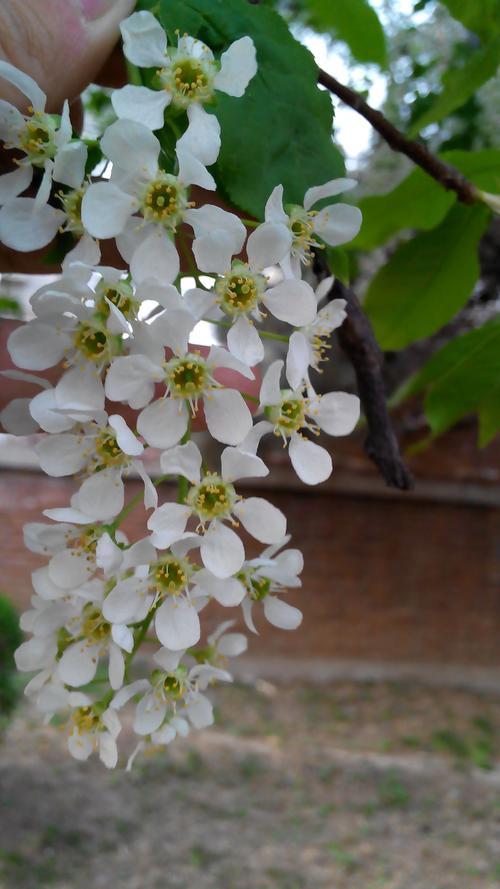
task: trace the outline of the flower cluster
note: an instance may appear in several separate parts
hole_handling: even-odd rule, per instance
[[[25,692],[47,718],[64,717],[71,755],[85,760],[95,749],[108,768],[117,764],[121,708],[134,705],[133,728],[139,739],[134,753],[168,743],[214,721],[207,689],[215,681],[231,681],[228,660],[246,651],[247,639],[226,620],[206,638],[199,618],[213,600],[223,608],[240,609],[245,626],[254,633],[257,611],[274,626],[290,631],[300,625],[302,614],[281,596],[299,585],[303,562],[300,550],[289,548],[285,515],[264,498],[239,494],[239,480],[265,477],[270,471],[258,452],[262,438],[273,433],[288,449],[292,467],[303,482],[314,485],[327,479],[333,467],[329,451],[312,440],[322,432],[335,436],[351,433],[359,417],[359,398],[341,391],[318,395],[310,378],[325,358],[328,336],[345,318],[344,300],[324,302],[333,280],[323,280],[315,290],[302,276],[315,245],[346,243],[360,228],[359,210],[339,202],[315,212],[313,205],[354,185],[350,179],[335,180],[306,192],[303,206],[283,206],[283,188],[278,184],[267,201],[264,222],[252,222],[209,202],[195,206],[192,186],[214,191],[217,185],[209,168],[217,160],[221,139],[218,118],[207,108],[218,90],[240,98],[258,69],[252,39],[243,36],[216,58],[208,46],[184,34],[172,48],[154,15],[139,11],[122,23],[125,55],[136,66],[157,70],[151,88],[130,85],[112,93],[117,118],[99,140],[103,158],[112,169],[109,179],[87,169],[87,145],[73,135],[66,104],[61,117],[46,114],[44,95],[27,75],[0,61],[0,74],[27,95],[32,107],[27,117],[5,102],[0,112],[0,138],[21,155],[15,171],[0,177],[0,241],[25,252],[49,243],[59,228],[71,232],[75,245],[65,257],[58,280],[36,291],[31,300],[34,318],[11,333],[7,347],[17,370],[3,373],[39,386],[34,397],[14,399],[1,414],[3,428],[15,435],[39,433],[36,448],[42,470],[54,477],[73,476],[77,485],[69,503],[44,511],[47,521],[25,526],[25,545],[46,560],[33,574],[32,608],[22,616],[22,628],[32,635],[15,654],[19,669],[35,673]],[[147,522],[142,539],[130,542],[119,527],[136,501],[126,503],[124,479],[131,470],[142,479]],[[259,399],[243,391],[265,357],[264,343],[274,339],[287,342],[286,360],[273,360],[263,374]],[[208,466],[195,440],[191,422],[202,410],[208,433],[222,446],[219,463]],[[212,323],[227,339],[209,350],[191,346],[199,320]],[[153,131],[162,129],[171,113],[181,131],[171,158]],[[116,267],[101,264],[101,239],[113,239],[122,262]],[[148,448],[160,449],[161,478],[151,480],[142,456]],[[180,252],[190,257],[195,286],[181,292]],[[258,557],[248,558],[239,528],[265,547]],[[151,661],[133,662],[143,642],[155,645]],[[179,497],[171,499],[159,482],[179,478]],[[277,335],[263,327],[270,314],[288,331]],[[41,169],[36,196],[22,196]],[[42,372],[58,367],[55,386]]]

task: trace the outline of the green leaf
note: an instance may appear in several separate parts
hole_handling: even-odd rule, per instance
[[[387,56],[387,49],[384,31],[376,13],[366,0],[307,0],[306,5],[309,13],[308,21],[316,30],[331,33],[335,38],[345,41],[348,45],[353,55],[358,61],[366,63],[373,62],[385,67]]]
[[[477,34],[480,38],[486,42],[491,39],[492,34],[498,33],[500,29],[500,0],[441,0],[441,2],[448,10],[453,17],[462,23],[465,28]]]
[[[422,391],[426,392],[424,405],[428,420],[434,435],[439,435],[467,414],[479,411],[480,423],[480,446],[487,444],[500,428],[500,316],[477,329],[458,337],[434,354],[424,367],[399,390],[396,397],[397,401]]]
[[[375,332],[383,349],[389,350],[400,349],[417,340],[433,333],[454,316],[469,298],[479,274],[477,251],[479,241],[486,227],[490,215],[488,209],[479,205],[469,206],[457,205],[453,207],[439,227],[430,232],[423,233],[398,247],[386,265],[382,267],[370,284],[365,301],[365,308],[374,326]]]
[[[409,134],[412,137],[416,135],[429,124],[439,121],[464,104],[467,99],[474,94],[481,85],[495,75],[500,61],[500,37],[475,52],[461,68],[452,67],[445,72],[442,79],[443,89],[428,109],[412,124]]]
[[[360,201],[359,206],[363,215],[363,222],[361,230],[351,246],[362,249],[371,249],[384,243],[396,233],[405,229],[430,230],[440,223],[456,200],[455,193],[447,190],[421,169],[414,170],[391,191],[383,195],[371,196]],[[442,153],[439,158],[458,169],[482,190],[494,193],[500,193],[500,150],[491,149],[474,152],[452,151]]]
[[[311,53],[293,38],[284,20],[270,8],[251,4],[244,0],[160,0],[160,18],[173,42],[176,29],[198,37],[218,53],[226,49],[231,42],[245,35],[251,36],[257,48],[258,71],[241,99],[219,93],[215,110],[221,124],[222,146],[214,175],[221,190],[237,208],[262,219],[265,202],[276,184],[283,184],[287,203],[302,203],[305,189],[344,174],[344,162],[331,137],[333,112],[330,96],[317,88],[317,68]]]
[[[339,247],[326,247],[326,257],[329,268],[332,274],[344,284],[349,285],[351,277],[351,258],[348,252]]]

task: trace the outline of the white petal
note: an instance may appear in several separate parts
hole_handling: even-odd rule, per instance
[[[151,90],[147,87],[128,84],[122,88],[114,90],[111,95],[111,101],[115,112],[118,118],[126,118],[141,124],[152,130],[162,129],[164,122],[164,112],[171,100],[171,95],[165,90]]]
[[[176,149],[186,150],[205,166],[215,163],[219,154],[221,142],[219,121],[215,115],[209,113],[198,103],[193,103],[188,106],[187,113],[189,123],[188,127],[176,144]]]
[[[226,444],[237,445],[245,438],[252,426],[252,415],[240,392],[233,389],[214,389],[208,394],[204,396],[204,409],[207,428],[211,435],[218,441]]]
[[[134,621],[144,601],[144,585],[137,577],[129,577],[117,584],[105,598],[102,608],[102,612],[105,619],[112,623],[123,624],[129,623]]]
[[[314,230],[325,242],[331,246],[335,246],[346,243],[354,238],[359,232],[362,222],[362,215],[360,209],[354,206],[340,203],[325,208],[316,215],[313,221]]]
[[[230,633],[224,635],[220,640],[217,646],[219,652],[222,656],[229,657],[233,657],[238,656],[247,650],[248,644],[247,638],[242,633]]]
[[[12,200],[22,193],[30,184],[33,176],[33,168],[29,165],[20,165],[12,172],[6,173],[0,176],[0,205],[4,204]]]
[[[255,424],[241,444],[239,449],[247,453],[255,455],[259,446],[261,440],[263,436],[273,431],[273,426],[270,422],[262,420]]]
[[[269,473],[269,469],[261,459],[254,454],[246,452],[240,448],[233,447],[229,447],[224,449],[221,456],[221,464],[222,476],[225,481],[232,482],[238,479],[254,477],[266,477]]]
[[[172,503],[166,503],[157,509],[149,518],[147,524],[148,529],[153,532],[152,539],[153,544],[163,548],[167,547],[181,536],[185,530],[188,519],[191,513],[191,508],[182,504]]]
[[[334,276],[328,276],[320,281],[318,285],[315,290],[315,294],[318,305],[322,300],[330,291],[333,285],[335,280]]]
[[[303,616],[301,611],[274,596],[266,596],[263,603],[264,607],[264,613],[268,621],[273,625],[281,629],[288,630],[294,630],[301,624]]]
[[[112,736],[107,732],[101,732],[99,735],[99,757],[103,764],[108,768],[115,768],[118,761],[118,750],[116,742]]]
[[[84,178],[88,152],[87,146],[83,142],[77,141],[69,142],[69,143],[59,150],[54,161],[53,177],[54,181],[68,186],[74,190],[80,187]]]
[[[129,218],[135,211],[138,205],[136,200],[110,181],[93,183],[87,190],[82,201],[82,221],[85,228],[93,237],[106,239],[116,236],[122,232]]]
[[[15,398],[0,412],[0,423],[5,431],[12,434],[21,436],[31,434],[37,431],[39,424],[33,417],[30,412],[30,408],[32,399],[28,398]]]
[[[134,64],[140,67],[164,66],[167,46],[167,38],[165,32],[156,18],[150,13],[146,11],[140,11],[133,14],[121,22],[120,28],[123,39],[123,50],[126,57]]]
[[[89,417],[96,416],[104,410],[104,388],[100,378],[96,373],[94,367],[88,365],[81,369],[80,367],[72,368],[62,375],[55,389],[55,397],[58,408],[70,411],[73,410],[83,412],[88,411]]]
[[[289,218],[283,208],[283,185],[279,185],[274,188],[265,205],[265,221],[267,222],[280,223],[286,225],[288,225]]]
[[[265,222],[257,227],[250,235],[247,242],[247,254],[250,267],[253,271],[260,271],[264,268],[271,266],[277,263],[289,253],[292,243],[292,235],[287,226],[271,222]]]
[[[54,554],[51,559],[48,565],[48,569],[50,578],[58,587],[65,589],[73,589],[87,582],[94,572],[94,567],[85,554],[81,554],[74,550],[69,549],[65,549],[60,552]]]
[[[195,324],[195,320],[191,312],[184,308],[175,310],[167,311],[158,315],[148,327],[150,333],[154,340],[169,348],[176,354],[185,354],[188,350],[189,337]]]
[[[104,573],[108,575],[117,571],[122,564],[124,552],[111,538],[106,531],[98,540],[96,548],[96,563],[98,567],[103,569]]]
[[[167,705],[158,700],[152,695],[147,695],[139,701],[136,710],[133,728],[136,733],[140,735],[147,735],[158,729],[164,720],[167,710]]]
[[[332,392],[319,397],[317,402],[312,404],[310,414],[322,430],[333,436],[341,436],[350,434],[354,429],[359,419],[360,413],[360,401],[357,396],[343,392]]]
[[[70,754],[76,759],[80,761],[85,761],[89,758],[93,751],[93,741],[89,734],[80,734],[75,726],[75,728],[69,736],[67,741]]]
[[[34,198],[16,198],[0,209],[0,241],[6,246],[21,252],[28,252],[39,249],[50,243],[65,220],[65,213],[45,203],[37,209]]]
[[[14,365],[31,370],[44,370],[57,364],[62,358],[69,341],[65,335],[60,333],[52,326],[37,321],[33,321],[16,328],[10,335],[7,342],[7,348]]]
[[[124,706],[137,694],[149,689],[151,687],[147,679],[139,679],[124,687],[113,697],[110,706],[114,710],[119,710]]]
[[[302,332],[294,331],[290,337],[286,363],[286,374],[288,382],[291,388],[296,390],[302,387],[305,376],[307,372],[311,355],[311,350],[308,339]]]
[[[96,241],[85,233],[80,239],[76,246],[66,254],[62,263],[62,269],[64,273],[67,273],[73,263],[81,263],[90,266],[94,266],[98,264],[100,259],[100,250]]]
[[[13,85],[23,93],[29,100],[34,111],[44,111],[45,107],[46,98],[45,94],[31,77],[11,64],[4,60],[0,60],[0,77]]]
[[[274,543],[280,541],[286,533],[286,518],[281,511],[263,498],[251,497],[238,502],[234,508],[234,513],[240,520],[246,530],[256,539],[264,543]]]
[[[312,485],[318,484],[326,480],[331,474],[333,468],[331,458],[329,454],[324,448],[309,440],[295,433],[291,438],[289,448],[289,454],[291,462],[298,476],[305,484]]]
[[[83,686],[91,682],[94,677],[97,670],[98,658],[97,652],[98,646],[94,645],[90,645],[85,641],[78,641],[69,646],[64,652],[58,664],[58,674],[61,680],[66,684],[75,687]]]
[[[215,205],[207,204],[202,207],[186,211],[185,220],[192,227],[197,239],[212,232],[223,231],[229,234],[233,240],[233,249],[232,253],[237,254],[241,252],[246,236],[246,229],[239,217]],[[220,270],[225,272],[229,266],[225,266]]]
[[[122,416],[115,414],[109,417],[108,422],[110,427],[115,431],[117,443],[120,448],[125,454],[135,456],[142,454],[144,447],[134,434],[129,428]]]
[[[209,190],[216,190],[216,183],[212,176],[208,171],[203,163],[188,150],[182,147],[177,147],[176,152],[178,163],[178,179],[185,185],[197,185],[202,188]]]
[[[42,470],[53,477],[62,477],[68,475],[74,475],[84,467],[87,461],[86,451],[87,443],[83,437],[69,434],[56,434],[45,437],[34,447],[39,459]]]
[[[146,279],[151,278],[164,284],[171,284],[176,278],[179,273],[180,264],[177,250],[165,231],[159,227],[155,227],[134,251],[130,261],[130,268],[133,279],[138,285]]]
[[[146,384],[161,380],[163,375],[161,369],[150,361],[146,356],[138,355],[119,357],[113,361],[108,371],[105,384],[106,396],[113,401],[129,401],[138,397],[143,391]]]
[[[227,335],[227,345],[232,354],[249,366],[254,366],[260,363],[264,357],[264,348],[258,332],[254,324],[251,323],[246,316],[240,316],[234,325],[232,325]]]
[[[109,644],[109,679],[110,685],[113,690],[117,690],[121,688],[123,684],[125,666],[123,654],[118,646],[112,642]]]
[[[136,542],[130,547],[123,552],[123,566],[124,570],[136,566],[147,565],[156,559],[156,551],[148,538]]]
[[[217,578],[227,578],[238,572],[242,567],[245,557],[244,548],[241,540],[233,530],[218,522],[213,522],[204,536],[200,547],[200,551],[203,563]]]
[[[195,728],[200,729],[205,728],[213,724],[213,709],[212,705],[208,699],[199,693],[198,695],[189,702],[187,712],[190,720]]]
[[[229,607],[239,605],[242,601],[246,594],[245,588],[241,582],[233,577],[223,579],[215,577],[208,571],[201,569],[196,576],[196,585],[207,595],[219,602],[221,605]]]
[[[102,521],[115,517],[122,510],[124,503],[124,488],[120,472],[116,470],[106,469],[94,474],[84,481],[78,493],[78,504],[80,509],[92,519]]]
[[[257,72],[257,65],[255,45],[249,36],[245,36],[232,43],[229,47],[221,56],[221,68],[214,78],[214,84],[215,88],[231,96],[242,97],[248,84]]]
[[[29,408],[31,415],[43,431],[54,433],[63,432],[71,429],[74,424],[74,420],[56,411],[57,403],[54,389],[48,389],[41,392],[31,399]]]
[[[274,405],[279,404],[281,400],[281,393],[280,380],[284,363],[281,359],[275,361],[270,365],[265,374],[262,381],[259,398],[261,406]]]
[[[143,482],[144,486],[144,496],[143,500],[145,509],[147,510],[156,508],[158,504],[158,493],[156,488],[145,469],[143,462],[139,460],[134,460],[131,464]]]
[[[187,599],[180,598],[177,600],[173,597],[168,597],[156,612],[155,623],[155,628],[159,641],[170,650],[176,651],[190,647],[199,641],[201,632],[199,618],[195,609]]]
[[[66,595],[66,591],[55,583],[51,578],[47,565],[33,571],[31,576],[33,588],[40,597],[45,600],[56,600],[61,598]]]
[[[342,299],[336,299],[331,301],[321,308],[313,325],[313,330],[317,330],[323,334],[328,333],[339,327],[343,323],[348,313],[345,311],[346,301]]]
[[[223,274],[230,268],[232,256],[235,254],[234,244],[234,240],[231,233],[219,230],[215,230],[211,232],[198,237],[193,241],[192,248],[195,259],[199,270],[208,273],[216,273]]]
[[[101,140],[101,147],[105,155],[118,167],[120,174],[129,173],[134,177],[138,175],[145,181],[156,176],[158,167],[158,158],[161,149],[159,141],[149,128],[132,120],[121,119],[116,121],[107,128]]]
[[[310,188],[306,191],[304,199],[304,207],[307,211],[317,202],[322,199],[335,196],[353,188],[358,184],[355,180],[348,178],[338,178],[327,182],[323,185]]]
[[[248,379],[254,380],[255,376],[250,368],[230,353],[228,350],[221,347],[212,346],[207,357],[207,363],[217,368],[223,367],[234,370],[241,374]]]
[[[166,648],[161,648],[153,655],[153,659],[157,665],[161,667],[165,672],[171,673],[177,669],[185,653],[183,650],[169,650]]]
[[[178,443],[186,431],[188,423],[188,417],[186,408],[183,402],[179,402],[169,397],[155,401],[142,410],[137,419],[137,428],[139,432],[150,446],[158,448],[169,448]]]
[[[284,321],[294,326],[301,327],[312,323],[316,317],[317,305],[313,289],[305,281],[293,280],[287,280],[265,291],[262,300],[264,304],[278,320]]]
[[[162,454],[160,460],[162,472],[166,474],[180,475],[186,478],[193,484],[199,483],[201,472],[202,456],[199,449],[193,441],[190,441],[185,444],[173,447]]]

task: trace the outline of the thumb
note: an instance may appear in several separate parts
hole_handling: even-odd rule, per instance
[[[95,77],[106,61],[119,37],[119,24],[133,9],[136,0],[11,0],[0,5],[0,56],[31,76],[47,95],[47,111],[52,112],[60,111],[64,100],[76,97]],[[25,111],[28,101],[14,87],[0,80],[0,96]]]

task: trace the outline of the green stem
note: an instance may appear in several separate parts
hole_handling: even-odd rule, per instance
[[[260,404],[260,399],[248,393],[241,391],[240,395],[241,393],[242,397],[253,402],[257,404]]]
[[[241,217],[241,221],[246,227],[250,227],[254,228],[258,227],[261,223],[258,221],[250,219],[242,218]]]
[[[142,86],[142,77],[140,69],[135,65],[129,61],[127,61],[126,64],[128,79],[131,84],[138,86]]]
[[[284,334],[278,334],[272,333],[267,331],[259,330],[259,336],[264,338],[273,340],[281,342],[289,343],[289,336]],[[229,329],[232,327],[231,323],[219,320],[207,319],[201,319],[208,323],[213,324],[222,328]]]

